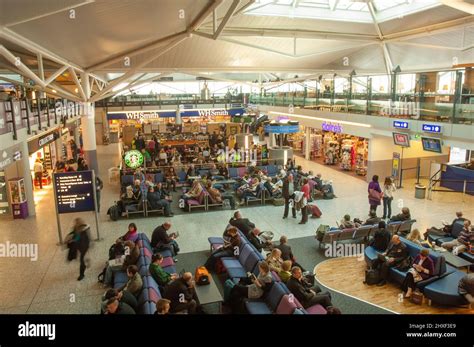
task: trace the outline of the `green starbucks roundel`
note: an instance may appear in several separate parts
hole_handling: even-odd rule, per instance
[[[125,155],[124,160],[127,167],[132,168],[134,169],[139,167],[143,164],[144,160],[144,156],[143,155],[140,151],[136,150],[131,150],[125,153]]]

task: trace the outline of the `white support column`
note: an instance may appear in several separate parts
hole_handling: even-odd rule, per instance
[[[43,63],[42,54],[38,52],[37,56],[38,70],[39,78],[44,81],[45,80]],[[39,91],[38,94],[38,98],[44,98],[46,97],[46,93],[43,91]]]
[[[91,170],[94,170],[96,175],[99,175],[99,170],[97,158],[96,142],[95,123],[95,112],[94,103],[90,102],[83,102],[84,112],[81,118],[82,139],[85,158]],[[81,81],[85,96],[90,96],[90,92],[89,73],[81,73]]]
[[[30,169],[29,157],[28,146],[28,141],[22,141],[21,146],[21,160],[17,162],[17,166],[18,176],[24,178],[25,190],[28,207],[28,212],[29,216],[36,216],[35,207],[33,181]]]
[[[306,160],[310,160],[310,145],[311,133],[311,129],[308,127],[306,127],[305,132],[305,158]]]

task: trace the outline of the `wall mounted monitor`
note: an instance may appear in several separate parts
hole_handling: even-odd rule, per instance
[[[440,139],[435,138],[421,137],[422,145],[424,150],[438,153],[442,153],[442,144]]]
[[[398,133],[394,132],[393,135],[394,144],[399,146],[406,147],[410,147],[410,139],[409,134],[403,133]]]

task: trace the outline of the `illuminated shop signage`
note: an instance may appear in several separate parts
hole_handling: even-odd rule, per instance
[[[158,119],[161,117],[160,116],[158,112],[148,112],[136,111],[132,111],[130,112],[126,112],[126,118],[129,119],[133,120],[133,119],[137,120],[146,119]]]
[[[228,111],[224,109],[215,109],[217,110],[211,109],[206,109],[208,110],[201,109],[203,110],[198,110],[199,117],[200,116],[224,116],[229,115]]]
[[[324,122],[322,124],[322,130],[325,131],[337,133],[342,133],[343,131],[342,125],[338,124],[335,124]]]
[[[393,127],[399,129],[409,129],[409,123],[404,121],[393,121]]]
[[[169,110],[141,111],[108,112],[107,115],[107,120],[135,120],[139,121],[144,120],[154,120],[162,118],[175,118],[178,110],[173,110],[167,109]],[[245,112],[243,108],[225,109],[187,109],[181,105],[178,111],[182,117],[228,117],[237,115],[241,115]]]
[[[423,132],[436,133],[440,133],[442,132],[442,128],[440,125],[432,124],[428,124],[424,123],[422,126],[422,130]]]

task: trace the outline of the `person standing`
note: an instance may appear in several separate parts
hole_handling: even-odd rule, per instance
[[[381,200],[383,196],[383,194],[380,186],[378,180],[379,180],[379,176],[378,175],[374,175],[371,182],[369,183],[368,190],[368,196],[370,208],[369,214],[369,216],[371,211],[375,212],[376,214],[377,207],[381,204]]]
[[[392,177],[386,177],[384,182],[383,191],[383,215],[382,219],[390,219],[391,217],[391,205],[393,198],[393,194],[396,190],[396,187],[394,183],[391,178]]]
[[[294,191],[295,193],[295,186],[292,174],[288,174],[285,178],[283,182],[282,194],[285,200],[285,206],[283,219],[286,219],[288,216],[290,200],[292,200],[292,214],[293,218],[296,218],[296,209],[294,201],[295,196]]]
[[[310,188],[307,177],[306,179],[305,177],[303,180],[303,185],[301,189],[301,191],[303,194],[302,200],[301,202],[302,218],[299,224],[306,224],[308,220],[308,207],[307,202],[309,201],[310,195]]]
[[[95,176],[96,198],[97,208],[97,212],[100,213],[100,205],[101,191],[103,188],[103,181],[97,176]]]
[[[43,166],[40,160],[41,159],[36,159],[35,163],[34,164],[34,176],[36,181],[38,181],[41,190],[43,188],[42,183],[43,172],[44,170]]]

